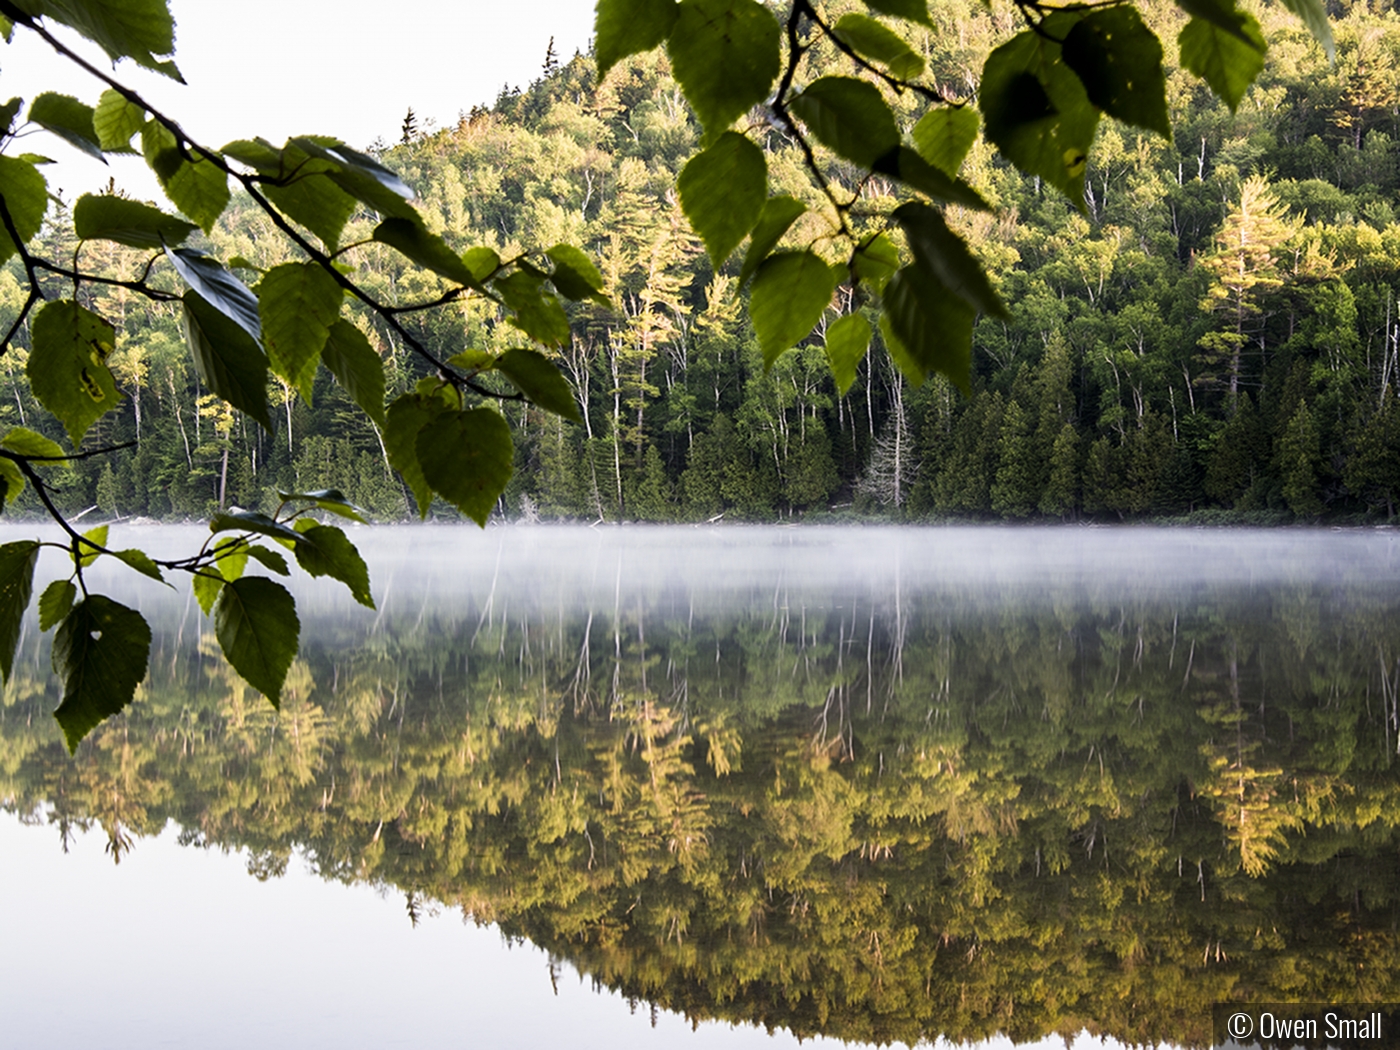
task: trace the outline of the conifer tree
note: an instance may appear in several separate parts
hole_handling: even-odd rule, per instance
[[[1023,518],[1034,512],[1040,497],[1041,473],[1029,414],[1014,396],[1008,403],[1003,414],[998,442],[998,465],[991,491],[991,507],[994,512],[1004,517]]]
[[[1049,460],[1049,473],[1038,504],[1039,511],[1044,514],[1064,518],[1071,516],[1079,504],[1079,437],[1073,425],[1064,422],[1054,442]]]
[[[1321,514],[1324,508],[1319,479],[1321,456],[1317,426],[1307,403],[1303,400],[1298,406],[1288,423],[1280,442],[1279,455],[1283,478],[1283,494],[1291,510],[1300,517],[1313,518]]]
[[[1239,204],[1229,212],[1215,240],[1217,249],[1200,262],[1212,279],[1200,309],[1220,315],[1226,327],[1202,336],[1199,383],[1224,387],[1232,414],[1238,401],[1247,345],[1254,341],[1260,354],[1264,348],[1264,334],[1257,322],[1263,312],[1265,297],[1285,284],[1278,257],[1285,244],[1296,234],[1301,222],[1288,217],[1287,211],[1262,176],[1252,176],[1241,183]]]
[[[1380,409],[1375,411],[1356,437],[1353,454],[1348,459],[1344,480],[1348,489],[1371,505],[1384,506],[1387,519],[1394,518],[1396,504],[1400,499],[1400,412],[1396,409],[1394,396],[1387,386]]]
[[[1269,438],[1247,392],[1240,396],[1235,413],[1226,425],[1219,431],[1214,448],[1207,462],[1204,490],[1207,496],[1228,507],[1235,507],[1258,477],[1262,466],[1268,461]]]

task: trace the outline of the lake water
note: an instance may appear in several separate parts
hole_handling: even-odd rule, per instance
[[[95,584],[145,612],[155,628],[151,674],[128,713],[103,725],[69,758],[51,716],[59,692],[32,622],[0,714],[0,994],[7,1044],[22,1046],[419,1046],[724,1047],[905,1042],[1206,1045],[1214,1001],[1400,1001],[1400,535],[1377,532],[1055,529],[393,528],[353,531],[370,564],[378,610],[359,608],[340,585],[300,578],[301,650],[278,713],[229,672],[189,594],[95,565]],[[197,529],[125,530],[111,543],[185,552],[204,535]],[[38,585],[63,572],[58,558],[40,563]]]

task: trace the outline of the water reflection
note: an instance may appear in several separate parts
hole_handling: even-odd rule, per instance
[[[623,995],[695,1018],[719,1018],[870,1042],[1103,1032],[1126,1042],[1209,1043],[1209,1005],[1216,1000],[1400,1000],[1400,869],[1397,864],[1400,643],[1400,559],[1388,535],[985,530],[936,532],[723,530],[572,532],[537,530],[363,532],[382,608],[368,613],[324,587],[305,591],[303,645],[277,714],[225,667],[185,597],[141,596],[158,631],[151,677],[127,717],[101,727],[70,761],[49,716],[57,696],[33,631],[0,715],[0,799],[21,812],[44,811],[60,831],[100,823],[114,858],[173,818],[187,842],[247,848],[256,877],[276,877],[298,849],[328,878],[393,887],[412,912],[442,902],[537,944]]]

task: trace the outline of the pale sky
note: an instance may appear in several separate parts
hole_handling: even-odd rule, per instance
[[[395,0],[389,3],[360,0],[170,0],[176,23],[176,60],[189,85],[185,87],[123,61],[117,76],[181,123],[195,139],[216,148],[233,139],[260,135],[279,144],[288,136],[308,133],[332,135],[360,148],[378,138],[396,142],[404,113],[412,105],[422,128],[429,118],[444,126],[456,122],[458,112],[493,102],[504,82],[523,87],[539,76],[551,35],[561,61],[586,48],[592,34],[592,0],[511,0],[507,3],[437,0]],[[28,100],[43,90],[58,90],[93,105],[104,86],[62,60],[30,33],[17,29],[11,46],[0,45],[0,100],[19,94]],[[106,167],[42,131],[21,147],[61,162],[45,170],[52,190],[62,187],[67,200],[105,185],[111,174],[137,196],[155,196],[159,192],[139,161],[115,160]],[[105,69],[111,66],[99,50],[80,41],[83,53]]]

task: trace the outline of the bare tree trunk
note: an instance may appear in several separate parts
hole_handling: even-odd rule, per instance
[[[167,373],[169,385],[172,395],[172,400],[187,459],[187,465],[192,471],[193,467],[191,449],[180,406],[180,400],[175,385],[173,371]]]

